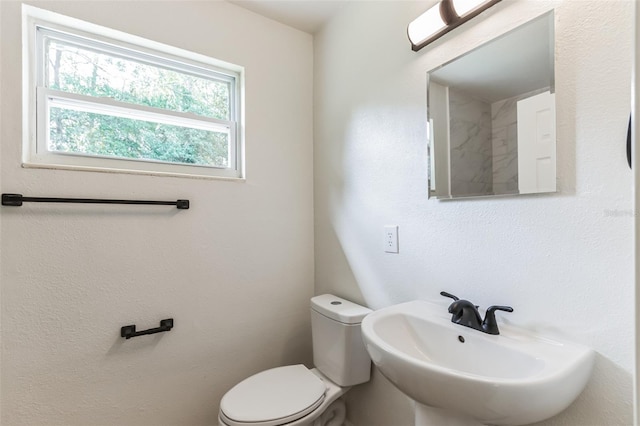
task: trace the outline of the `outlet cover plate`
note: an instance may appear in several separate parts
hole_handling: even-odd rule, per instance
[[[399,253],[398,240],[398,225],[385,225],[384,228],[384,251],[388,253]]]

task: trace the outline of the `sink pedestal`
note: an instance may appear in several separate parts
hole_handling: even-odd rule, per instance
[[[446,410],[425,405],[415,402],[415,426],[482,426],[482,424],[476,420],[467,416]]]

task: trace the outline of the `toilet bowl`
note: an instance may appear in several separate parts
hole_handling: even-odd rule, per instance
[[[301,364],[278,367],[260,372],[240,382],[226,393],[221,400],[218,420],[220,426],[340,426],[344,424],[346,410],[342,397],[352,386],[369,381],[370,377],[371,362],[363,344],[360,327],[361,320],[372,310],[332,295],[327,294],[311,298],[311,314],[314,360],[315,368],[310,369]]]

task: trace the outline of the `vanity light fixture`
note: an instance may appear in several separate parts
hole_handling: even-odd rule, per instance
[[[432,7],[409,24],[407,30],[409,39],[411,42],[413,51],[417,51],[429,44],[450,31],[478,15],[500,1],[501,0],[442,0]]]

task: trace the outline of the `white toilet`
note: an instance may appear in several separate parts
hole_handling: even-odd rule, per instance
[[[301,364],[274,368],[256,374],[242,381],[227,392],[220,402],[219,421],[220,426],[342,426],[345,419],[345,408],[343,400],[339,399],[351,386],[367,382],[370,378],[371,362],[363,343],[361,333],[361,321],[372,310],[332,295],[327,294],[311,298],[311,317],[314,364],[317,368],[309,369]]]

